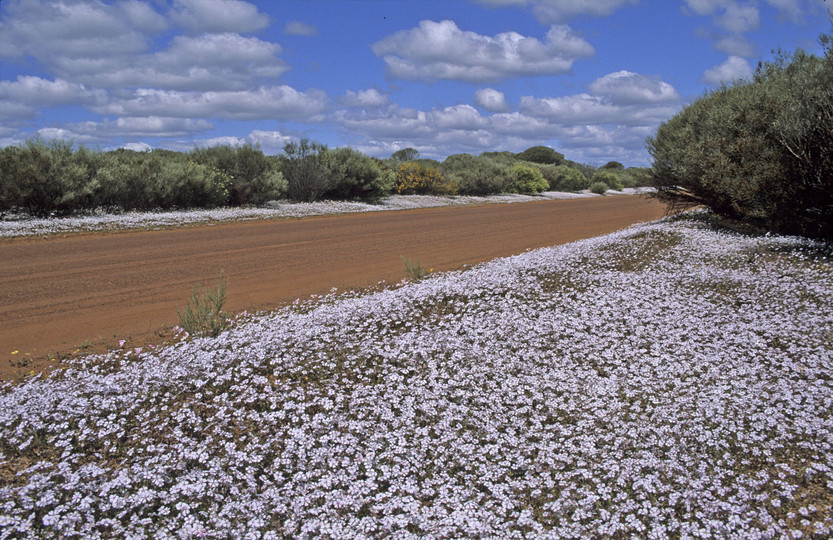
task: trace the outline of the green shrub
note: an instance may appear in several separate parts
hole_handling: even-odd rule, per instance
[[[394,176],[390,171],[382,168],[376,161],[349,147],[326,151],[322,155],[322,161],[324,170],[329,182],[328,187],[324,194],[324,198],[335,199],[376,199],[390,194],[393,188]]]
[[[478,157],[486,158],[490,159],[498,164],[511,166],[515,164],[519,160],[516,155],[517,154],[507,151],[501,151],[499,152],[485,152],[481,153]]]
[[[281,197],[286,189],[286,183],[280,170],[280,164],[278,160],[264,154],[258,146],[246,144],[241,146],[233,147],[225,145],[203,148],[196,148],[189,153],[189,158],[200,164],[212,167],[225,173],[230,179],[228,204],[233,206],[248,205],[258,205]]]
[[[442,172],[455,184],[460,194],[481,196],[505,192],[508,186],[513,179],[511,168],[486,157],[481,156],[477,157],[467,154],[456,154],[448,157],[442,164]]]
[[[147,210],[162,208],[205,208],[222,206],[228,203],[231,178],[226,173],[207,165],[202,165],[190,160],[185,154],[163,150],[156,150],[148,152],[134,152],[126,150],[119,150],[105,155],[95,177],[89,187],[100,206]]]
[[[623,187],[628,188],[642,187],[651,185],[651,175],[650,168],[642,167],[630,167],[618,174]]]
[[[407,279],[411,281],[419,281],[429,274],[431,270],[427,270],[418,260],[413,261],[402,256],[402,259],[404,267],[404,271]]]
[[[577,169],[565,165],[551,166],[540,166],[542,174],[549,183],[549,189],[553,191],[574,192],[578,192],[588,188],[590,183],[586,176]]]
[[[526,161],[541,164],[551,164],[558,165],[564,162],[565,158],[564,155],[551,148],[544,146],[534,146],[516,154],[516,158],[522,161]]]
[[[513,167],[512,171],[514,178],[507,187],[507,192],[526,194],[532,194],[544,191],[550,186],[537,167],[524,165],[520,163],[516,163]]]
[[[208,289],[195,285],[183,311],[178,310],[179,326],[189,334],[195,336],[206,335],[215,337],[228,325],[228,317],[222,310],[226,300],[227,281],[222,270],[213,289]]]
[[[54,213],[65,214],[77,209],[85,209],[93,207],[95,202],[89,190],[88,186],[98,167],[98,155],[82,146],[73,152],[73,142],[58,139],[46,141],[38,136],[27,140],[21,147],[10,147],[3,149],[0,161],[0,175],[3,189],[0,195],[0,210],[20,209],[36,216],[46,216]]]
[[[615,173],[610,170],[605,170],[599,169],[593,176],[591,180],[591,184],[599,183],[603,183],[607,185],[609,189],[618,190],[624,189],[618,174]]]
[[[617,161],[610,161],[603,165],[599,168],[601,169],[606,170],[624,170],[625,168],[623,164]]]
[[[786,232],[833,239],[833,36],[822,36],[827,54],[822,58],[809,56],[800,51],[795,54],[790,63],[784,61],[762,65],[759,78],[777,85],[780,94],[790,96],[783,104],[770,128],[770,132],[780,146],[782,160],[786,175],[781,181],[775,214],[767,219],[773,228]]]
[[[576,170],[583,174],[587,179],[592,178],[595,173],[598,169],[598,167],[592,164],[584,163],[580,163],[570,160],[566,160],[564,165],[568,167]]]
[[[284,147],[284,156],[282,160],[282,170],[287,182],[287,194],[291,200],[306,202],[312,202],[321,198],[331,186],[324,163],[323,155],[327,152],[327,147],[319,143],[313,142],[306,138],[302,138],[298,143],[288,142]]]
[[[593,193],[601,195],[604,195],[610,188],[605,182],[597,181],[590,185],[589,190]]]
[[[445,195],[452,195],[456,193],[457,188],[455,184],[443,176],[439,169],[428,166],[424,166],[415,161],[401,163],[397,174],[396,187],[396,192],[400,194]]]
[[[782,55],[774,62],[761,64],[752,82],[722,88],[706,94],[660,126],[655,137],[648,139],[647,144],[653,159],[652,180],[657,189],[657,197],[676,207],[706,205],[718,214],[759,224],[773,231],[829,238],[833,237],[833,88],[833,48],[827,36],[825,57],[819,58],[800,51],[791,56]]]

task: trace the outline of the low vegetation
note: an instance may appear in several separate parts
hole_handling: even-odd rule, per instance
[[[604,195],[610,188],[605,182],[596,181],[589,188],[590,192],[600,195]]]
[[[833,533],[833,378],[829,375],[833,349],[833,245],[796,237],[740,235],[716,229],[712,215],[705,213],[633,227],[604,237],[538,250],[368,294],[353,293],[299,301],[279,311],[238,320],[215,338],[193,338],[165,348],[75,359],[67,370],[16,385],[0,384],[0,529],[4,537],[179,537],[183,538],[296,537],[829,538]]]
[[[206,289],[198,285],[194,286],[191,294],[184,308],[178,312],[179,320],[179,327],[189,335],[194,336],[216,336],[227,327],[229,316],[222,311],[226,301],[227,283],[224,273],[221,271],[216,281],[215,287]]]
[[[414,282],[419,281],[429,274],[430,270],[425,268],[420,262],[419,260],[414,260],[408,259],[403,256],[402,258],[404,269],[406,279]]]

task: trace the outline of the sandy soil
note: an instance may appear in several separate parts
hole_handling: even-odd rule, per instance
[[[59,237],[0,240],[0,377],[9,380],[59,364],[61,358],[119,348],[118,340],[128,340],[124,347],[140,347],[172,340],[171,327],[178,322],[177,309],[183,307],[194,283],[211,284],[222,269],[228,278],[227,311],[270,309],[313,294],[324,294],[336,286],[339,290],[374,286],[381,281],[398,282],[404,277],[402,256],[440,271],[611,232],[640,221],[654,220],[664,215],[665,206],[641,195],[458,208],[441,208],[283,220],[247,222],[158,231],[81,234]]]

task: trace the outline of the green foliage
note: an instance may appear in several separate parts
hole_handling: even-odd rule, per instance
[[[617,190],[621,190],[623,186],[618,174],[615,173],[608,169],[607,170],[599,169],[593,176],[590,183],[605,183],[610,189]]]
[[[511,166],[518,161],[516,154],[508,151],[502,151],[498,152],[484,152],[479,155],[479,157],[488,158],[499,164]]]
[[[443,195],[452,195],[456,193],[457,189],[455,184],[443,176],[442,172],[436,168],[422,165],[417,162],[413,161],[401,164],[397,173],[396,186],[396,192],[400,194]]]
[[[528,166],[517,162],[513,167],[512,171],[514,178],[507,187],[507,192],[526,194],[532,194],[544,191],[550,186],[538,168],[532,166]]]
[[[404,271],[407,279],[411,281],[419,281],[425,277],[430,271],[425,269],[421,263],[417,260],[413,261],[402,256],[402,259],[404,267]]]
[[[60,140],[46,141],[39,137],[28,139],[21,147],[5,147],[0,154],[0,174],[2,190],[0,194],[0,211],[20,209],[37,216],[46,216],[52,213],[63,214],[70,212],[74,207],[87,208],[94,202],[87,186],[97,166],[97,155],[82,146],[74,153],[72,142]]]
[[[258,205],[281,197],[286,189],[286,183],[280,170],[279,161],[264,154],[258,146],[248,144],[235,147],[226,145],[203,148],[195,148],[188,156],[197,163],[218,169],[230,177],[228,204],[233,206],[248,205]]]
[[[762,65],[758,78],[777,86],[779,93],[788,96],[770,128],[772,135],[780,146],[786,176],[779,185],[780,194],[774,219],[770,220],[776,228],[789,232],[833,239],[833,34],[821,37],[827,53],[823,58],[809,56],[800,51],[794,55],[790,63],[783,62]]]
[[[178,310],[179,320],[179,326],[190,335],[197,336],[201,335],[216,336],[228,325],[228,316],[221,311],[226,299],[227,281],[222,270],[214,288],[208,289],[195,285],[183,311]]]
[[[230,177],[224,172],[207,165],[203,165],[191,160],[184,154],[162,150],[147,152],[136,152],[121,150],[105,154],[89,188],[100,206],[147,210],[161,208],[205,208],[225,205],[229,198]]]
[[[618,174],[618,175],[624,188],[632,188],[652,185],[651,184],[651,172],[650,168],[644,167],[631,167],[626,169]]]
[[[409,147],[407,148],[401,149],[395,152],[391,155],[391,159],[398,162],[404,162],[416,160],[419,156],[419,151],[413,148]]]
[[[540,167],[542,173],[549,184],[549,189],[553,191],[574,192],[578,192],[588,188],[590,183],[586,176],[577,169],[564,165],[546,165]]]
[[[819,58],[800,51],[791,56],[782,55],[774,62],[761,64],[752,82],[721,88],[702,97],[660,126],[655,137],[648,139],[647,144],[653,159],[652,180],[657,189],[657,197],[677,207],[706,205],[719,215],[757,223],[777,232],[833,238],[833,51],[828,45],[824,58]]]
[[[394,180],[394,173],[379,166],[376,161],[349,147],[332,150],[328,150],[322,154],[323,159],[324,173],[328,179],[329,183],[324,197],[331,199],[377,199],[385,195],[389,195],[393,188]]]
[[[327,151],[327,147],[319,143],[313,142],[306,138],[302,138],[299,142],[288,142],[284,147],[284,156],[282,165],[283,173],[287,181],[287,194],[290,199],[303,202],[312,202],[321,198],[331,186],[328,178],[323,156]]]
[[[527,149],[520,153],[516,154],[516,158],[523,161],[527,161],[542,164],[552,164],[557,165],[563,163],[565,159],[564,155],[546,146],[535,146]]]
[[[564,164],[565,165],[582,173],[586,178],[590,179],[595,173],[599,168],[592,164],[583,163],[579,163],[571,160],[566,160]]]
[[[593,193],[601,195],[604,195],[610,188],[605,182],[597,181],[590,185],[589,190]]]
[[[606,170],[624,170],[625,168],[623,164],[617,161],[610,161],[603,165],[599,168],[601,169]]]
[[[505,192],[508,186],[513,180],[511,168],[487,157],[481,156],[477,157],[467,154],[456,154],[448,157],[442,164],[441,169],[448,179],[455,184],[460,194],[481,196]]]

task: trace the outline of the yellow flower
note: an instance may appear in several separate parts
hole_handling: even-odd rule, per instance
[[[19,350],[15,350],[10,353],[13,355],[15,355],[19,353]]]

